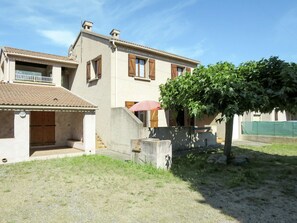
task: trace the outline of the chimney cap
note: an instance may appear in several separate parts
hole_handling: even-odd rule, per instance
[[[112,29],[110,33],[110,35],[114,38],[119,39],[120,34],[120,30],[114,29]]]
[[[86,30],[92,31],[90,30],[92,30],[93,22],[85,20],[82,25],[82,27]]]

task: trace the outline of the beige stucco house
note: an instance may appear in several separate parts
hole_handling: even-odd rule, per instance
[[[140,112],[135,112],[135,117],[131,116],[132,113],[126,109],[138,102],[148,100],[158,101],[160,96],[159,89],[159,85],[166,82],[167,79],[175,77],[187,71],[191,72],[198,65],[198,61],[130,42],[121,39],[119,30],[113,29],[108,36],[99,34],[92,31],[92,22],[84,21],[83,27],[74,43],[69,49],[69,56],[78,62],[77,70],[69,77],[69,89],[76,94],[81,95],[99,108],[96,112],[96,132],[101,138],[107,147],[113,149],[123,152],[124,150],[129,149],[130,139],[144,137],[142,127],[159,127],[173,125],[175,121],[169,113],[162,110],[152,112],[148,111]],[[190,119],[182,113],[182,121],[186,124]]]
[[[84,151],[84,154],[95,154],[95,114],[96,106],[69,91],[68,76],[76,70],[78,63],[71,58],[24,50],[7,47],[1,48],[0,61],[0,163],[7,163],[30,160],[32,151],[38,148],[41,150],[51,148],[67,146],[75,147]]]

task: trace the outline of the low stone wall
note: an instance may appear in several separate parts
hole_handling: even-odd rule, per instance
[[[246,140],[259,142],[268,143],[297,143],[297,137],[286,137],[274,136],[270,136],[252,135],[241,135],[241,139]]]
[[[121,107],[119,108],[112,108],[111,117],[112,117],[111,124],[111,142],[110,149],[121,153],[130,155],[131,153],[130,140],[132,139],[141,138],[145,138],[144,134],[145,128],[143,128],[143,123],[131,112],[126,108]]]
[[[137,163],[144,164],[150,164],[158,168],[163,169],[170,169],[172,161],[172,145],[170,140],[147,139],[146,139],[132,139],[131,141],[131,145],[132,151],[131,160]]]
[[[156,128],[153,128],[149,129],[149,137],[152,138],[157,138],[161,140],[170,140],[172,144],[172,149],[173,151],[180,150],[184,150],[193,148],[210,146],[215,145],[217,144],[216,139],[216,135],[211,132],[212,131],[207,131],[207,129],[190,127],[160,127]]]

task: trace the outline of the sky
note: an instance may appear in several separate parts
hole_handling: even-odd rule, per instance
[[[79,33],[83,20],[93,21],[93,31],[107,36],[113,28],[121,31],[120,38],[124,40],[163,50],[200,61],[204,65],[213,64],[220,61],[228,61],[237,65],[243,62],[276,56],[289,62],[297,62],[297,0],[291,0],[117,0],[52,0],[48,1],[40,0],[0,0],[0,46],[9,46],[24,49],[61,55],[67,55],[68,49]]]

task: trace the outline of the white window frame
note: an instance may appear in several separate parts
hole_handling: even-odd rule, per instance
[[[148,71],[147,66],[147,60],[149,59],[145,58],[136,56],[135,63],[135,77],[142,78],[147,78],[147,72],[148,74],[147,69]],[[143,63],[143,72],[141,75],[140,71],[141,72],[140,66],[142,66],[140,63],[140,61],[143,61],[144,65]]]
[[[184,73],[185,69],[185,68],[180,66],[177,66],[177,76],[180,76]]]

